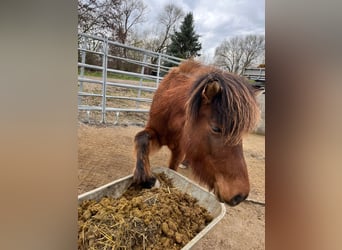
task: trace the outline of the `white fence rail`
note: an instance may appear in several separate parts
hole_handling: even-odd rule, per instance
[[[78,50],[79,54],[78,65],[78,108],[79,112],[87,112],[88,118],[90,112],[101,112],[100,123],[106,123],[106,116],[108,112],[116,112],[117,117],[119,112],[139,112],[145,113],[149,112],[149,104],[151,103],[153,94],[157,88],[160,82],[171,67],[179,65],[182,59],[164,54],[154,52],[135,47],[122,44],[110,40],[106,37],[102,37],[84,34],[79,34],[79,45]],[[142,105],[146,102],[148,105]]]
[[[265,73],[265,68],[245,68],[242,75],[247,77],[248,78],[252,80],[263,82],[267,81],[266,80]]]

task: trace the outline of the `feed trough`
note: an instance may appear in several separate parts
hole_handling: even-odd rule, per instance
[[[152,168],[152,172],[156,174],[164,173],[168,178],[172,179],[173,185],[175,187],[183,192],[188,194],[198,200],[198,204],[207,210],[214,219],[205,227],[181,249],[190,249],[207,233],[222,219],[225,214],[226,210],[224,204],[219,202],[214,195],[187,178],[172,170],[168,168],[160,167],[155,167],[157,168]],[[79,203],[85,200],[99,200],[105,196],[109,197],[118,198],[127,190],[132,183],[133,179],[133,175],[130,175],[123,178],[119,179],[95,189],[85,193],[78,196]]]

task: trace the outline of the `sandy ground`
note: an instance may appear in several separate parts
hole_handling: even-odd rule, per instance
[[[227,213],[221,221],[192,248],[196,250],[202,250],[213,249],[217,250],[230,249],[265,249],[265,141],[265,137],[261,135],[249,134],[244,141],[245,158],[247,162],[251,185],[251,191],[247,201],[245,201],[235,207],[226,206]],[[78,194],[80,194],[122,177],[124,177],[132,173],[134,165],[133,148],[133,139],[135,134],[143,128],[139,127],[130,126],[126,127],[101,127],[87,126],[80,123],[78,131],[78,138],[79,144],[78,157],[79,161],[78,178],[79,182],[78,189]],[[161,150],[151,157],[151,162],[152,166],[167,166],[169,154],[169,150],[164,146]],[[190,169],[178,169],[180,173],[192,179],[192,174]]]

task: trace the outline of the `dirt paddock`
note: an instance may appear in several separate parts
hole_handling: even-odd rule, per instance
[[[191,249],[198,250],[217,249],[215,250],[237,249],[241,250],[248,249],[265,249],[265,144],[265,139],[264,135],[249,134],[244,141],[244,152],[247,163],[251,185],[251,191],[247,201],[245,201],[235,207],[230,207],[226,205],[227,212],[223,219]],[[78,141],[79,145],[78,154],[78,195],[117,179],[131,174],[134,166],[133,145],[133,139],[135,134],[143,128],[132,126],[124,127],[120,126],[112,127],[102,127],[88,126],[80,123],[78,130]],[[161,150],[151,157],[151,162],[152,166],[167,166],[170,152],[165,146]],[[196,181],[192,175],[190,168],[177,170],[183,175]]]

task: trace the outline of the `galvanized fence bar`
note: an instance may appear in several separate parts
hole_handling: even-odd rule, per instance
[[[158,61],[157,76],[156,87],[158,87],[159,86],[160,74],[161,58],[161,55],[159,55],[158,57]]]
[[[156,92],[154,91],[158,88],[155,87],[141,86],[130,84],[126,84],[120,83],[108,82],[107,80],[106,85],[107,85],[111,86],[124,88],[133,89],[139,90],[140,89],[144,91],[151,92]],[[86,78],[78,78],[79,81],[87,82],[92,83],[101,84],[102,86],[103,82],[102,80],[98,80]]]
[[[103,81],[101,80],[92,79],[88,78],[80,78],[79,76],[78,81],[83,82],[95,83],[100,84],[102,85]]]
[[[81,53],[81,63],[85,64],[86,54],[86,52],[82,50],[80,51]],[[84,38],[82,41],[82,49],[85,49],[86,47],[86,39],[88,38]],[[83,90],[83,83],[81,80],[79,83],[79,91],[82,92]],[[82,66],[80,70],[80,76],[83,77],[84,77],[84,66]],[[80,95],[78,98],[78,105],[81,105],[82,103],[82,98]]]
[[[81,53],[81,63],[84,64],[85,64],[86,54],[86,52],[82,50]],[[84,66],[81,66],[80,72],[80,76],[83,77],[84,77]],[[85,49],[86,49],[86,44],[87,38],[84,38],[83,42],[82,43],[82,48]],[[83,84],[81,81],[80,86],[80,91],[83,91]]]
[[[141,78],[148,80],[156,80],[157,78],[156,76],[143,74],[139,73],[124,71],[123,70],[109,69],[108,67],[107,71],[111,73],[115,73],[125,75],[134,77]]]
[[[102,95],[103,93],[102,100],[102,118],[101,122],[104,123],[105,123],[106,115],[106,94],[107,70],[107,65],[108,45],[108,38],[106,37],[104,42],[103,51],[103,76],[103,80]]]
[[[88,53],[86,52],[94,54],[102,55],[103,52],[102,52],[91,50],[81,48],[77,49],[82,52],[84,52]]]
[[[78,95],[81,96],[89,96],[98,97],[102,97],[102,94],[98,94],[83,92],[78,92]]]
[[[139,90],[139,89],[144,91],[151,92],[155,92],[157,88],[155,87],[140,86],[136,85],[129,84],[117,83],[111,82],[107,82],[107,85],[112,86],[124,88],[134,89]]]
[[[85,68],[94,69],[103,70],[103,66],[99,66],[87,64],[79,63],[78,62],[78,66],[85,67]]]
[[[125,100],[129,100],[139,102],[152,102],[152,99],[148,98],[142,98],[132,97],[120,96],[116,96],[106,95],[107,100],[108,99],[111,98]],[[98,94],[83,92],[78,92],[78,96],[87,96],[98,97],[102,97],[102,94]]]
[[[143,62],[142,66],[143,65],[141,69],[141,75],[145,74],[144,73],[145,68],[144,63],[146,63],[146,54],[144,54],[143,58]],[[141,89],[139,88],[137,96],[137,98],[140,98],[141,94]],[[142,86],[143,78],[141,77],[139,81],[139,85],[140,87]],[[136,108],[139,108],[139,102],[136,102]]]
[[[123,112],[139,112],[148,113],[149,111],[149,109],[143,109],[125,108],[113,108],[109,107],[105,109],[107,110],[106,111]],[[80,110],[100,111],[102,111],[102,107],[96,106],[81,105],[77,108]]]
[[[143,66],[151,68],[156,68],[156,65],[151,63],[148,63],[147,61],[144,63],[140,62],[142,61],[132,59],[124,58],[118,56],[108,55],[108,58],[113,59],[118,59],[122,61],[128,62],[136,65]],[[146,55],[145,53],[144,55]]]

